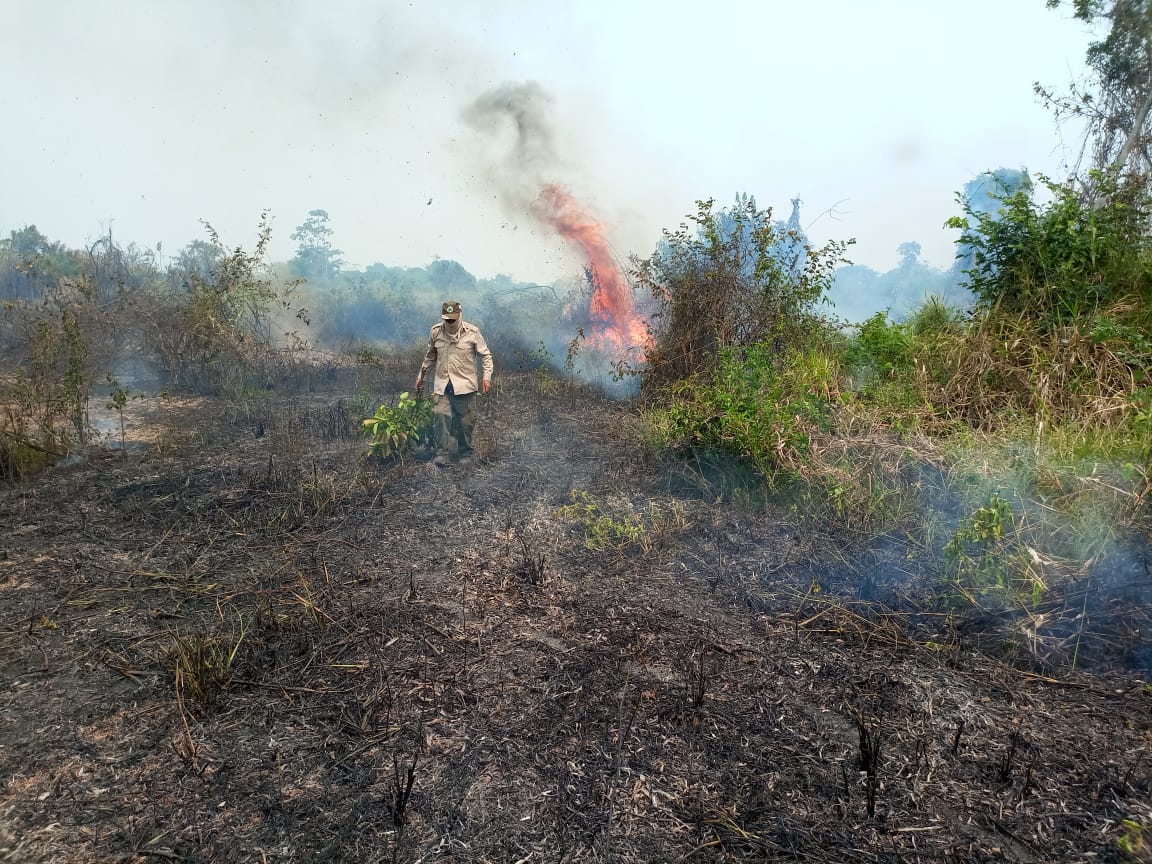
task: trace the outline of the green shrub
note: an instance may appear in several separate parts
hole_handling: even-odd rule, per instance
[[[952,565],[953,584],[967,602],[978,606],[988,599],[1003,603],[1027,599],[1034,607],[1043,600],[1049,588],[1031,566],[1028,548],[1022,540],[1017,518],[1011,503],[999,494],[993,494],[961,521],[952,537],[942,550],[945,557]]]
[[[369,451],[371,456],[382,458],[399,457],[431,439],[433,418],[432,401],[418,396],[414,398],[404,391],[395,406],[381,405],[372,417],[363,420],[362,425],[364,432],[369,438]]]
[[[907,329],[916,340],[930,340],[950,333],[954,333],[963,325],[963,315],[957,308],[947,305],[940,297],[930,296],[918,307],[911,312],[906,323]]]
[[[798,473],[810,454],[810,434],[814,429],[827,428],[830,417],[830,403],[821,392],[800,391],[777,368],[777,358],[771,345],[761,343],[743,349],[727,348],[720,352],[715,373],[709,381],[685,380],[668,388],[663,402],[649,411],[648,417],[656,446],[676,450],[719,450],[747,459],[771,485],[781,472]]]
[[[861,324],[858,332],[845,351],[845,364],[856,370],[867,370],[873,373],[876,380],[885,380],[900,372],[905,372],[913,368],[913,339],[908,325],[890,321],[885,311],[879,311]]]
[[[1045,181],[1053,200],[1038,205],[1029,185],[1003,198],[1003,206],[995,213],[978,212],[965,203],[965,216],[949,220],[949,225],[963,230],[962,240],[972,250],[972,266],[967,272],[970,287],[984,307],[1024,314],[1048,327],[1071,324],[1101,308],[1130,297],[1143,299],[1143,316],[1148,316],[1147,302],[1152,296],[1152,250],[1149,245],[1151,208],[1146,191],[1137,184],[1122,186],[1104,176],[1092,175],[1100,187],[1089,201],[1077,184]]]
[[[572,491],[571,503],[560,507],[556,513],[558,517],[576,523],[581,527],[586,547],[593,550],[621,549],[631,544],[643,543],[647,529],[642,519],[633,511],[607,508],[594,500],[590,494],[584,491]]]
[[[800,347],[813,323],[813,310],[827,294],[836,266],[842,262],[847,243],[830,242],[819,248],[810,245],[802,231],[772,221],[770,210],[760,210],[751,197],[739,196],[734,206],[717,211],[712,200],[697,202],[697,212],[675,232],[666,231],[658,251],[648,259],[635,261],[632,274],[638,286],[652,293],[650,318],[656,343],[647,350],[641,385],[648,390],[698,375],[709,375],[724,350],[774,342],[779,349]]]

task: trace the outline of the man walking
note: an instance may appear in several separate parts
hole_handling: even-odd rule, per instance
[[[462,319],[461,303],[449,300],[442,305],[442,320],[431,328],[428,347],[414,387],[418,392],[423,390],[427,371],[435,366],[433,393],[434,397],[433,418],[437,455],[433,463],[442,467],[452,462],[447,438],[456,437],[460,462],[467,463],[472,459],[474,418],[472,402],[477,391],[487,394],[490,390],[494,365],[491,353],[479,329]],[[477,362],[479,358],[482,368],[482,379],[478,379]]]

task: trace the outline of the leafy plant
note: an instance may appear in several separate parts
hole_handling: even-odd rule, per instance
[[[431,400],[403,392],[395,406],[381,405],[373,416],[363,420],[362,425],[364,432],[369,438],[369,451],[372,456],[383,458],[399,457],[431,439],[433,416]]]
[[[1120,834],[1117,840],[1117,847],[1125,860],[1137,862],[1146,862],[1152,855],[1152,844],[1149,837],[1149,830],[1140,820],[1130,818],[1122,820],[1120,827]]]
[[[106,379],[111,388],[107,409],[118,411],[122,454],[126,456],[126,441],[124,412],[130,397],[129,391],[121,385],[118,379],[108,372]]]
[[[976,606],[981,598],[1001,594],[1005,600],[1026,588],[1034,605],[1044,598],[1045,585],[1017,558],[1021,551],[1015,538],[1016,528],[1013,508],[1010,501],[994,493],[963,520],[942,550],[945,557],[953,562],[955,584],[965,598]]]
[[[952,218],[947,225],[963,230],[961,242],[971,251],[971,266],[966,271],[970,287],[984,307],[1024,314],[1047,327],[1068,324],[1126,297],[1152,298],[1152,259],[1148,243],[1152,206],[1144,189],[1134,185],[1121,187],[1116,180],[1094,174],[1099,194],[1088,201],[1074,182],[1056,183],[1043,178],[1052,200],[1038,205],[1028,183],[1001,198],[1002,205],[996,213],[978,210],[961,198],[965,216]]]
[[[945,554],[956,557],[972,544],[986,549],[991,544],[1004,538],[1007,526],[1012,524],[1012,507],[1009,501],[997,495],[991,495],[986,504],[977,508],[961,523],[950,542],[944,549]]]
[[[717,211],[712,200],[697,202],[697,212],[677,232],[666,231],[662,242],[652,257],[634,262],[632,277],[651,293],[655,344],[647,351],[643,383],[647,388],[710,373],[722,352],[728,349],[775,342],[779,347],[799,345],[811,323],[812,310],[825,296],[848,243],[831,242],[820,248],[812,247],[798,225],[798,213],[787,224],[773,223],[770,210],[760,210],[751,196],[740,196],[732,207]]]
[[[912,351],[913,342],[909,326],[889,320],[886,312],[879,311],[861,324],[858,332],[845,351],[845,364],[858,370],[866,370],[879,380],[889,379],[896,373],[911,370],[914,361]]]
[[[512,352],[519,371],[527,373],[533,389],[538,395],[545,396],[552,395],[561,387],[561,381],[555,373],[555,357],[542,340],[538,340],[536,347],[530,351],[518,350]],[[570,346],[569,357],[574,363],[574,357]]]
[[[909,332],[917,339],[931,339],[942,334],[954,332],[961,326],[963,319],[961,313],[957,308],[950,306],[937,296],[929,296],[921,305],[912,310],[906,322]]]
[[[642,519],[630,510],[623,512],[609,512],[586,491],[572,491],[570,503],[557,509],[558,516],[581,526],[585,547],[594,550],[620,549],[630,544],[642,541],[647,533],[647,529]]]
[[[778,370],[776,353],[770,344],[755,344],[742,350],[726,349],[720,353],[716,370],[709,381],[688,380],[668,388],[665,402],[649,410],[648,417],[656,446],[674,450],[721,450],[748,460],[771,485],[782,471],[795,475],[806,463],[810,450],[811,431],[828,427],[831,406],[823,392],[800,389]]]

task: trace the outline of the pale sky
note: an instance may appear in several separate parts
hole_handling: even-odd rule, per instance
[[[941,226],[956,211],[954,193],[980,171],[1002,166],[1058,175],[1077,142],[1073,129],[1061,132],[1031,91],[1035,81],[1060,87],[1081,70],[1090,35],[1064,12],[1047,11],[1043,0],[829,0],[809,3],[762,0],[547,2],[543,0],[334,0],[0,0],[0,236],[28,224],[73,247],[111,230],[119,242],[162,247],[165,258],[204,233],[200,219],[214,224],[226,245],[251,245],[262,209],[273,216],[272,258],[285,261],[295,250],[289,236],[311,209],[325,209],[348,264],[425,265],[436,256],[455,259],[480,278],[502,272],[530,282],[580,274],[580,258],[510,205],[500,187],[510,182],[562,182],[602,221],[619,256],[651,254],[663,228],[674,229],[703,197],[727,204],[744,191],[785,219],[793,196],[803,199],[802,219],[814,240],[856,238],[852,260],[881,270],[895,266],[899,242],[920,241],[927,263],[949,266],[954,235]],[[511,161],[512,133],[484,134],[465,120],[464,109],[493,88],[532,83],[552,134],[550,157],[521,172]]]

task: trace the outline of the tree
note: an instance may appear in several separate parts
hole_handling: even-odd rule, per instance
[[[206,283],[211,280],[213,270],[225,253],[221,247],[197,238],[185,246],[177,255],[170,269],[174,275],[187,281],[192,278],[198,278]]]
[[[901,259],[900,268],[909,269],[920,263],[919,259],[922,249],[921,244],[915,241],[910,241],[899,244],[897,248]]]
[[[12,253],[20,259],[27,260],[46,255],[55,250],[55,244],[51,243],[34,225],[29,225],[19,230],[11,230],[9,238],[0,241],[0,247]]]
[[[292,273],[297,276],[318,281],[332,280],[339,273],[344,263],[341,257],[341,251],[333,247],[331,240],[333,232],[329,224],[329,215],[327,211],[318,209],[309,211],[308,219],[293,232],[291,239],[299,243],[296,255],[289,263]]]
[[[54,289],[61,279],[74,279],[79,277],[84,269],[79,255],[67,249],[61,243],[50,241],[33,224],[18,230],[11,231],[8,238],[0,239],[0,297],[12,298],[17,297],[29,298],[42,296]]]
[[[1086,120],[1085,138],[1077,169],[1088,168],[1088,187],[1098,193],[1091,171],[1120,180],[1147,185],[1152,175],[1152,0],[1046,0],[1049,9],[1070,5],[1076,19],[1107,30],[1104,38],[1091,44],[1085,57],[1091,75],[1083,85],[1074,84],[1069,95],[1057,95],[1037,83],[1036,91],[1055,111],[1058,117],[1080,117]]]
[[[443,294],[458,294],[476,289],[477,279],[455,260],[435,258],[427,267],[430,284]]]

